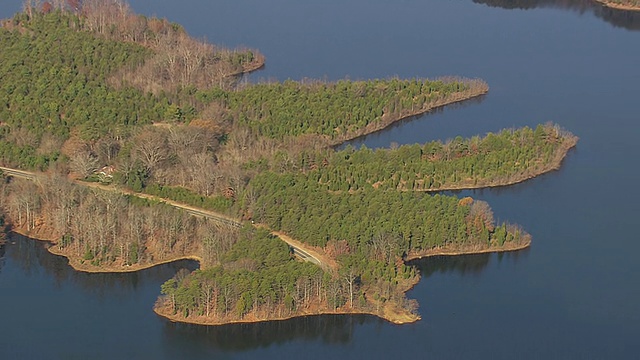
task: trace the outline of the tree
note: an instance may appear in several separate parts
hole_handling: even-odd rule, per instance
[[[109,134],[100,138],[93,147],[95,152],[98,156],[101,163],[104,164],[110,164],[114,161],[120,150],[121,146],[120,142],[113,136]]]
[[[353,302],[356,283],[359,275],[354,266],[350,265],[343,271],[342,276],[346,283],[348,287],[349,291],[349,307],[353,310]]]
[[[161,293],[165,295],[169,298],[170,304],[173,313],[174,312],[175,314],[176,308],[176,296],[175,298],[177,288],[178,286],[178,282],[176,278],[172,278],[161,285]]]
[[[495,224],[493,212],[487,202],[479,200],[474,200],[472,204],[471,204],[469,216],[473,218],[479,218],[482,222],[484,226],[488,231],[493,232],[494,230]]]
[[[39,10],[39,9],[41,5],[41,0],[24,0],[23,3],[23,9],[26,14],[31,18],[33,17],[33,13]]]
[[[167,160],[169,156],[166,132],[161,129],[149,127],[146,127],[134,140],[134,147],[136,158],[140,160],[147,170],[152,173],[157,167]]]
[[[77,151],[73,154],[70,160],[70,166],[73,171],[79,174],[82,178],[86,178],[95,172],[98,168],[98,161],[97,157],[88,151],[87,149]]]

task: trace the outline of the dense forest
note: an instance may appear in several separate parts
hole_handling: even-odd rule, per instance
[[[240,123],[246,124],[260,135],[275,138],[308,134],[319,134],[342,141],[385,127],[394,119],[402,118],[425,112],[436,106],[460,99],[487,93],[488,87],[482,80],[453,79],[431,80],[424,79],[402,80],[398,79],[366,81],[340,81],[333,83],[307,80],[303,82],[286,81],[282,83],[259,84],[231,94],[224,99],[229,105],[231,111]]]
[[[269,171],[278,174],[304,174],[313,185],[331,192],[353,192],[370,189],[409,191],[436,191],[506,185],[516,183],[558,168],[567,151],[576,145],[578,138],[553,123],[530,128],[513,129],[465,139],[460,137],[445,142],[435,141],[424,144],[406,145],[391,149],[370,149],[363,147],[357,150],[350,147],[337,151],[331,148],[283,150],[278,150],[270,157],[262,157],[244,162],[235,174],[234,187],[226,188],[227,192],[209,191],[215,187],[203,188],[199,191],[180,186],[152,183],[138,189],[143,192],[194,206],[235,216],[251,219],[257,194],[256,175]],[[207,184],[208,172],[204,167],[197,177]]]
[[[190,274],[179,274],[162,286],[162,292],[167,296],[159,302],[157,311],[176,312],[185,317],[190,317],[205,323],[223,323],[246,320],[285,318],[305,312],[312,313],[330,310],[348,304],[349,309],[368,309],[359,286],[354,284],[355,279],[343,279],[324,272],[318,267],[311,264],[295,261],[284,244],[265,230],[257,230],[247,227],[242,230],[238,241],[231,250],[224,254],[220,265]]]
[[[300,175],[279,175],[271,173],[265,173],[255,177],[250,186],[256,200],[251,206],[253,210],[252,217],[256,221],[263,222],[275,229],[282,230],[315,246],[324,247],[342,241],[351,251],[362,251],[369,248],[373,239],[379,236],[389,237],[393,242],[389,257],[401,257],[408,252],[453,244],[469,244],[489,246],[493,241],[503,246],[507,234],[496,230],[493,214],[486,203],[466,198],[462,200],[449,196],[391,191],[365,190],[354,193],[331,193],[311,177]]]
[[[567,150],[576,145],[578,138],[554,124],[538,125],[535,129],[527,128],[504,130],[498,133],[489,133],[483,137],[475,136],[466,139],[459,136],[446,142],[436,141],[423,144],[404,145],[393,149],[346,148],[338,151],[329,148],[322,151],[304,150],[297,152],[295,158],[281,151],[271,159],[262,159],[246,163],[246,168],[279,172],[301,172],[307,174],[331,191],[354,191],[367,188],[419,191],[434,191],[483,187],[510,184],[521,181],[558,167]]]
[[[404,258],[428,255],[433,249],[457,249],[461,251],[510,250],[527,246],[531,236],[515,225],[496,223],[487,202],[430,193],[426,191],[511,184],[555,169],[578,138],[554,125],[508,130],[485,136],[375,150],[331,147],[348,139],[376,131],[398,120],[486,93],[489,87],[480,79],[385,79],[327,82],[313,80],[239,84],[237,74],[262,67],[264,56],[252,49],[227,50],[190,38],[181,26],[165,20],[134,15],[125,2],[100,0],[39,2],[28,0],[24,12],[2,23],[0,34],[0,162],[5,166],[44,171],[35,182],[7,178],[1,186],[0,201],[12,228],[54,241],[52,251],[69,257],[73,267],[89,271],[126,271],[184,257],[201,259],[201,269],[191,274],[181,273],[163,285],[156,311],[173,319],[212,323],[257,320],[327,312],[366,312],[397,321],[415,321],[417,304],[403,295],[419,278],[414,268],[405,265]],[[247,221],[242,229],[202,219],[140,193],[171,199]],[[296,261],[288,247],[270,231],[280,231],[330,259],[336,266],[324,268]]]
[[[86,270],[105,269],[139,268],[172,259],[195,256],[201,259],[204,266],[216,262],[218,254],[227,250],[233,243],[235,229],[196,218],[169,205],[103,190],[89,188],[69,182],[64,176],[54,174],[46,177],[41,177],[35,182],[13,178],[1,186],[0,202],[10,220],[13,228],[22,229],[55,242],[54,252],[69,256],[74,265]]]
[[[170,316],[179,311],[192,321],[204,323],[264,319],[268,313],[261,304],[272,310],[274,305],[278,311],[276,318],[288,317],[295,309],[307,314],[339,309],[343,312],[357,311],[376,314],[384,317],[387,312],[401,313],[403,321],[416,319],[417,304],[404,298],[404,292],[418,280],[414,269],[405,265],[402,259],[407,256],[420,256],[435,248],[451,248],[476,251],[526,246],[531,236],[516,226],[505,224],[496,225],[488,203],[467,198],[404,192],[368,190],[355,193],[332,193],[312,178],[299,174],[280,175],[267,172],[254,177],[247,191],[254,197],[255,202],[250,204],[254,221],[266,224],[271,228],[281,230],[338,260],[340,266],[337,273],[326,272],[322,281],[319,267],[312,276],[292,266],[287,271],[291,274],[303,273],[303,280],[297,279],[292,287],[278,296],[260,294],[264,282],[272,284],[271,271],[258,266],[251,275],[243,270],[232,275],[223,271],[226,265],[187,276],[180,275],[165,284],[163,292],[169,296],[159,303],[159,312]],[[235,297],[231,307],[218,296],[225,286],[230,286]],[[238,253],[236,246],[232,250],[234,261],[254,252],[246,248]],[[239,284],[254,283],[253,287],[226,282],[225,278],[234,276],[243,280]],[[206,294],[215,293],[218,300],[211,303],[208,295],[201,295],[203,290]],[[249,311],[257,312],[249,318],[242,316]],[[257,252],[269,258],[270,254],[262,249]],[[314,285],[313,275],[321,283]],[[237,292],[237,285],[244,289],[242,293]],[[214,316],[210,313],[213,307],[217,309]],[[254,237],[251,244],[258,246]]]

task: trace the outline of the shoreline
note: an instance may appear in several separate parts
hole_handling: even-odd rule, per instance
[[[266,65],[266,58],[261,54],[260,53],[260,58],[257,60],[248,64],[242,68],[243,69],[238,72],[231,75],[232,76],[236,76],[245,74],[249,74],[256,71],[263,69]]]
[[[184,260],[189,260],[198,262],[201,268],[203,259],[195,255],[186,255],[162,260],[143,265],[137,264],[129,266],[105,266],[99,267],[80,263],[84,260],[79,257],[70,256],[59,249],[57,240],[41,236],[38,234],[32,234],[19,228],[12,228],[9,232],[15,233],[33,240],[46,243],[45,248],[50,254],[66,258],[70,267],[76,271],[85,273],[106,274],[131,273],[148,269],[158,266]]]
[[[417,315],[413,316],[407,315],[401,318],[397,318],[387,317],[382,314],[378,314],[371,311],[356,311],[349,309],[331,311],[315,312],[309,312],[271,318],[264,318],[246,319],[226,321],[220,321],[209,319],[203,316],[196,318],[190,319],[174,314],[169,314],[164,311],[166,308],[165,306],[161,307],[154,306],[153,311],[156,315],[174,323],[179,323],[204,326],[220,326],[240,324],[253,324],[277,321],[285,321],[304,317],[330,315],[361,315],[374,316],[387,321],[391,323],[399,325],[413,323],[421,320],[421,316]]]
[[[208,326],[218,326],[243,323],[255,323],[271,321],[282,321],[300,317],[324,315],[370,315],[378,317],[394,324],[406,324],[415,322],[421,319],[420,315],[409,313],[390,304],[383,306],[378,313],[372,311],[347,309],[323,310],[312,312],[303,312],[284,316],[261,318],[256,317],[237,320],[214,320],[203,317],[185,318],[181,316],[163,311],[163,307],[156,304],[152,309],[157,315],[165,318],[169,321]],[[96,266],[84,264],[82,257],[72,256],[58,248],[58,240],[50,236],[43,236],[44,228],[38,227],[30,232],[16,227],[12,231],[37,241],[43,241],[49,243],[46,250],[51,254],[67,258],[69,266],[78,272],[93,273],[130,273],[181,260],[197,260],[202,267],[202,258],[194,255],[178,256],[142,265],[122,266]],[[403,259],[405,263],[409,261],[436,256],[453,256],[508,252],[522,250],[531,247],[531,240],[521,243],[504,245],[500,247],[436,248],[417,253],[410,253]],[[522,178],[515,182],[503,183],[495,185],[482,185],[469,188],[471,189],[504,186],[522,182],[550,171],[559,169],[562,162],[569,150],[576,146],[578,138],[576,137],[570,140],[554,158],[550,166],[545,166],[541,172]],[[406,293],[420,281],[419,277],[415,282],[401,290]],[[450,189],[432,189],[426,190],[432,192],[464,189]],[[152,195],[144,194],[145,198],[160,199]],[[87,186],[103,187],[97,184],[91,184]],[[275,232],[275,236],[282,237],[280,232]]]
[[[338,309],[331,311],[308,312],[270,318],[253,318],[237,320],[218,321],[202,317],[191,319],[187,319],[175,314],[168,314],[156,305],[152,309],[157,315],[165,318],[170,321],[190,324],[212,326],[220,326],[234,324],[244,324],[274,321],[283,321],[306,316],[337,315],[366,315],[375,316],[397,325],[411,323],[421,320],[420,315],[403,313],[391,305],[383,306],[381,314],[371,311],[348,309]],[[187,255],[163,260],[143,265],[135,265],[125,268],[113,266],[103,266],[99,268],[95,266],[82,264],[80,257],[70,256],[64,252],[59,250],[57,241],[51,237],[39,235],[37,228],[34,233],[18,228],[14,228],[9,231],[35,241],[44,242],[46,249],[51,255],[67,258],[67,264],[74,270],[79,272],[97,274],[112,274],[131,273],[182,260],[190,260],[197,261],[202,268],[202,259],[194,255]],[[419,278],[402,291],[406,292],[419,282]],[[335,270],[330,267],[327,271]]]
[[[347,309],[339,309],[332,311],[306,312],[279,317],[259,319],[254,318],[226,321],[210,319],[203,316],[191,318],[186,318],[176,314],[169,314],[166,310],[166,306],[157,306],[157,303],[153,309],[155,314],[172,322],[206,326],[220,326],[236,324],[247,324],[274,321],[282,321],[309,316],[336,315],[365,315],[374,316],[394,324],[399,325],[413,323],[421,320],[421,316],[412,314],[403,313],[399,313],[390,306],[384,306],[382,313],[376,313],[372,311]],[[406,262],[438,256],[452,256],[473,255],[491,253],[501,253],[518,251],[530,248],[531,244],[531,240],[522,243],[505,245],[498,247],[491,247],[478,249],[470,248],[439,248],[428,250],[424,252],[410,254],[405,257],[404,262]],[[413,288],[420,281],[420,277],[415,282],[402,291],[405,293]]]
[[[347,142],[361,138],[383,130],[395,123],[414,117],[423,115],[433,110],[446,106],[467,101],[487,94],[489,90],[488,84],[482,89],[471,89],[461,93],[448,99],[441,99],[433,102],[420,109],[403,113],[396,117],[392,118],[383,114],[379,121],[371,123],[363,128],[351,133],[347,133],[329,141],[328,146],[334,148],[343,145]]]
[[[404,312],[391,304],[383,306],[380,313],[364,310],[342,309],[312,312],[305,312],[270,318],[252,318],[222,321],[209,319],[205,317],[187,318],[174,314],[169,314],[156,304],[153,308],[154,313],[172,322],[177,322],[189,324],[208,326],[221,326],[235,324],[246,324],[275,321],[283,321],[306,316],[337,315],[364,315],[375,316],[391,323],[399,325],[413,323],[421,320],[421,315]],[[47,250],[52,255],[65,257],[68,261],[68,265],[76,271],[87,273],[115,274],[122,273],[131,273],[182,260],[190,260],[197,261],[202,265],[202,259],[194,255],[187,255],[138,266],[132,266],[128,268],[104,267],[99,269],[94,266],[83,266],[78,260],[60,251],[56,251],[57,242],[50,238],[36,237],[23,230],[15,228],[10,231],[36,241],[48,243]],[[424,252],[408,254],[405,258],[404,262],[437,256],[450,256],[471,255],[489,253],[499,253],[523,250],[531,246],[531,240],[524,243],[499,247],[477,248],[441,248],[431,249]],[[415,282],[406,287],[403,292],[411,290],[421,279],[417,278]]]
[[[635,5],[631,5],[623,4],[615,2],[603,0],[593,0],[597,3],[607,8],[624,11],[640,12],[640,5],[636,6]]]
[[[450,248],[444,247],[431,249],[416,253],[409,253],[404,260],[405,262],[439,256],[452,256],[475,255],[491,253],[501,253],[518,251],[526,249],[531,247],[531,240],[517,244],[510,244],[508,246],[481,248],[476,249],[472,248],[465,249],[463,248]]]
[[[554,171],[560,170],[562,163],[570,151],[576,147],[579,139],[578,137],[570,138],[570,142],[559,148],[560,153],[555,156],[550,163],[533,173],[525,175],[523,174],[513,179],[501,180],[497,180],[489,184],[481,182],[473,185],[465,185],[415,190],[402,190],[406,191],[424,192],[431,193],[449,191],[475,190],[509,186],[518,184],[538,177]]]

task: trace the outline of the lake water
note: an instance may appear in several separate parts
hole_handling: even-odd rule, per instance
[[[466,136],[553,120],[580,137],[579,145],[566,159],[561,170],[512,187],[457,193],[489,201],[498,218],[520,224],[534,236],[532,248],[516,253],[429,259],[416,262],[424,278],[408,295],[419,301],[422,321],[399,327],[369,316],[326,316],[263,324],[211,327],[171,324],[151,312],[160,284],[186,263],[167,265],[135,274],[90,275],[73,272],[62,259],[44,253],[41,243],[19,238],[0,251],[0,359],[27,358],[172,358],[390,358],[396,356],[441,359],[477,358],[486,359],[606,359],[637,358],[640,351],[640,250],[639,221],[640,87],[640,15],[604,9],[586,0],[499,0],[330,0],[310,2],[294,1],[133,0],[132,6],[137,12],[164,17],[184,25],[191,35],[229,46],[242,45],[259,49],[267,56],[266,68],[249,76],[250,80],[319,78],[331,80],[458,75],[485,79],[491,87],[488,96],[405,122],[352,143],[376,147]],[[20,1],[0,2],[0,17],[7,17],[20,8]]]

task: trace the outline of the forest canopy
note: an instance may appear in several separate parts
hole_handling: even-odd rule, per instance
[[[454,78],[434,79],[381,79],[327,82],[313,80],[242,84],[237,75],[260,68],[265,59],[257,50],[222,48],[191,38],[179,24],[133,14],[125,2],[96,0],[40,2],[29,0],[23,12],[2,23],[0,34],[0,160],[3,165],[47,172],[38,182],[4,181],[0,200],[10,222],[17,230],[49,232],[57,240],[54,249],[85,269],[128,269],[183,257],[199,258],[203,268],[191,274],[180,273],[163,285],[156,311],[173,319],[215,323],[281,318],[309,313],[360,312],[381,315],[402,314],[400,322],[417,320],[417,304],[403,295],[420,278],[415,269],[403,263],[407,257],[426,256],[439,249],[466,251],[507,251],[528,246],[531,237],[517,226],[495,221],[491,207],[481,200],[429,193],[433,191],[514,184],[556,168],[578,138],[552,124],[506,130],[488,135],[402,146],[391,149],[346,148],[338,151],[334,146],[431,109],[485,94],[489,88],[483,80]],[[305,249],[322,254],[332,265],[321,267],[296,261],[291,249],[280,240],[289,235]],[[230,226],[195,217],[163,202],[167,199],[226,214]]]

